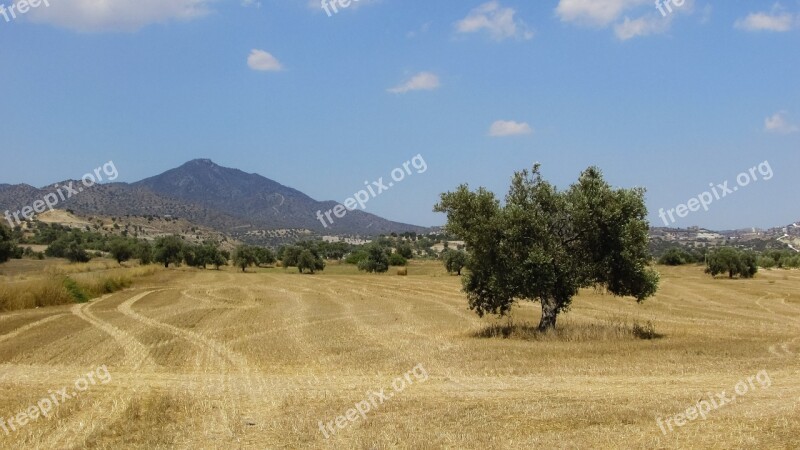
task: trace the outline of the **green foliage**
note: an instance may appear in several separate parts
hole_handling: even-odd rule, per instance
[[[349,264],[358,265],[360,262],[368,257],[367,252],[362,249],[353,252],[347,255],[345,259],[345,263]]]
[[[140,264],[144,265],[151,264],[154,260],[154,252],[153,247],[148,241],[144,241],[144,240],[137,243],[136,250],[136,258],[140,260]]]
[[[458,250],[445,249],[442,253],[441,258],[448,273],[455,273],[460,276],[463,269],[467,264],[468,256],[466,252]]]
[[[3,224],[0,224],[0,263],[4,263],[14,256],[17,252],[17,245],[13,239],[12,230],[7,227]]]
[[[160,237],[156,240],[154,254],[154,261],[164,264],[165,268],[171,264],[178,265],[183,259],[184,243],[180,236],[175,235],[171,236]]]
[[[738,275],[741,278],[753,278],[757,272],[758,268],[757,263],[757,255],[751,251],[742,251],[728,247],[724,247],[710,252],[707,258],[707,266],[705,272],[713,276],[721,274],[727,274],[729,278],[733,278]]]
[[[373,243],[363,247],[366,257],[358,263],[358,270],[370,273],[384,273],[388,271],[390,263],[386,250],[386,248],[378,243]]]
[[[691,254],[684,249],[679,247],[672,247],[665,252],[658,261],[659,264],[673,266],[678,266],[697,262],[695,256]]]
[[[66,277],[63,282],[64,287],[76,303],[85,303],[89,301],[89,295],[80,287],[76,281],[68,277]]]
[[[341,260],[346,255],[351,252],[354,246],[345,242],[331,242],[319,241],[317,243],[318,253],[322,258],[327,259]]]
[[[414,255],[413,254],[413,250],[411,246],[409,244],[405,243],[401,243],[396,246],[396,253],[406,259],[412,259]]]
[[[759,256],[757,262],[758,262],[758,266],[765,269],[770,269],[778,267],[776,261],[772,258],[768,256]]]
[[[109,242],[109,251],[116,261],[120,264],[131,259],[136,253],[137,249],[135,240],[128,239],[120,237],[118,237]]]
[[[264,265],[271,265],[277,262],[277,259],[275,254],[271,249],[262,247],[254,247],[254,251],[256,255],[257,261],[257,265],[261,266]]]
[[[281,259],[282,265],[286,270],[290,267],[297,267],[299,260],[300,253],[302,252],[302,248],[298,246],[292,245],[294,246],[286,246],[281,249]]]
[[[70,242],[64,256],[71,262],[76,263],[83,263],[87,262],[91,260],[91,256],[87,252],[79,243],[75,242]]]
[[[244,273],[247,267],[253,266],[258,263],[258,258],[257,253],[255,247],[243,245],[236,248],[233,259],[235,266],[241,268]]]
[[[398,253],[392,253],[388,255],[389,257],[389,262],[390,266],[406,266],[408,263],[406,258],[400,254]]]
[[[649,266],[647,211],[644,202],[644,189],[613,189],[605,182],[599,169],[592,167],[582,173],[577,183],[563,192],[541,178],[539,164],[530,172],[525,170],[514,175],[504,207],[494,195],[483,187],[473,192],[464,184],[455,191],[442,194],[440,203],[435,206],[435,211],[447,213],[446,231],[463,239],[470,250],[468,261],[469,274],[462,280],[471,308],[481,316],[487,313],[503,315],[508,313],[517,299],[541,302],[542,318],[538,328],[543,331],[555,328],[557,315],[568,308],[581,287],[602,287],[614,295],[635,297],[640,302],[655,294],[659,277]]]
[[[321,271],[325,269],[325,264],[321,257],[310,249],[303,249],[299,254],[297,266],[301,274],[306,270],[311,274],[313,274],[317,271]]]

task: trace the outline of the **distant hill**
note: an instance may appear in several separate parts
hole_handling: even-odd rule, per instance
[[[168,216],[184,218],[194,223],[217,230],[246,241],[263,240],[265,236],[330,235],[349,235],[372,236],[394,232],[428,232],[427,228],[387,220],[360,210],[351,211],[326,228],[316,217],[317,211],[326,211],[336,206],[337,202],[315,200],[301,192],[259,175],[220,166],[207,159],[197,159],[156,176],[133,183],[113,183],[93,186],[59,204],[58,209],[70,209],[83,216],[99,215],[108,216]],[[42,189],[23,184],[13,185],[0,185],[0,210],[15,211],[34,202],[53,190],[52,184]],[[81,184],[77,181],[73,181],[74,187]]]
[[[651,251],[655,254],[659,254],[673,244],[679,244],[694,247],[706,247],[710,248],[722,246],[735,246],[760,251],[768,249],[791,249],[797,251],[800,247],[800,222],[785,226],[766,229],[750,228],[746,229],[715,231],[697,227],[679,228],[651,227],[650,231]]]

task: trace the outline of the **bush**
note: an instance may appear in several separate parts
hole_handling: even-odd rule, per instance
[[[81,245],[75,242],[71,242],[64,256],[72,263],[84,263],[90,261],[91,257]]]
[[[345,261],[348,264],[357,265],[368,257],[367,253],[362,250],[358,250],[353,252],[346,256]]]
[[[389,258],[383,246],[373,243],[363,247],[367,257],[358,263],[358,269],[370,273],[384,273],[388,271],[390,263]]]
[[[406,266],[407,264],[407,259],[403,256],[397,253],[393,253],[389,255],[389,262],[390,266]]]
[[[767,269],[769,269],[777,267],[777,263],[776,262],[773,258],[766,256],[762,256],[758,258],[758,266]]]
[[[658,261],[659,264],[673,266],[678,266],[688,264],[694,262],[694,258],[687,252],[681,248],[673,247],[668,250]]]

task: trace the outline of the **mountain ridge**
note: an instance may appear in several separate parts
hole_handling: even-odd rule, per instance
[[[318,201],[298,190],[281,184],[259,174],[221,166],[206,158],[198,158],[159,174],[132,183],[116,182],[95,185],[59,203],[56,209],[70,209],[81,215],[146,215],[183,217],[195,223],[245,239],[259,231],[300,230],[301,234],[374,236],[394,232],[426,232],[430,228],[391,221],[361,210],[348,211],[345,216],[325,225],[317,218],[317,211],[326,212],[339,203],[334,201]],[[0,210],[17,211],[56,190],[53,183],[43,189],[24,184],[10,185],[0,183]],[[81,181],[67,180],[57,184],[62,185],[72,181],[77,188]]]

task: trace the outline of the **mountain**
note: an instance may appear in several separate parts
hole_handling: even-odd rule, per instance
[[[158,175],[133,183],[118,183],[100,184],[87,188],[58,204],[57,209],[70,209],[79,215],[134,216],[170,216],[184,218],[194,223],[217,230],[246,241],[258,241],[258,236],[297,235],[351,235],[372,236],[394,232],[427,232],[427,228],[387,220],[360,210],[348,211],[345,216],[326,223],[327,227],[318,219],[317,211],[324,213],[337,205],[336,201],[318,201],[293,188],[288,187],[257,174],[250,174],[237,169],[222,167],[207,159],[197,159]],[[0,185],[0,211],[17,211],[56,190],[52,185],[39,189],[25,184],[17,185]],[[69,180],[57,184],[63,187],[71,182],[74,187],[81,186],[81,181]]]

